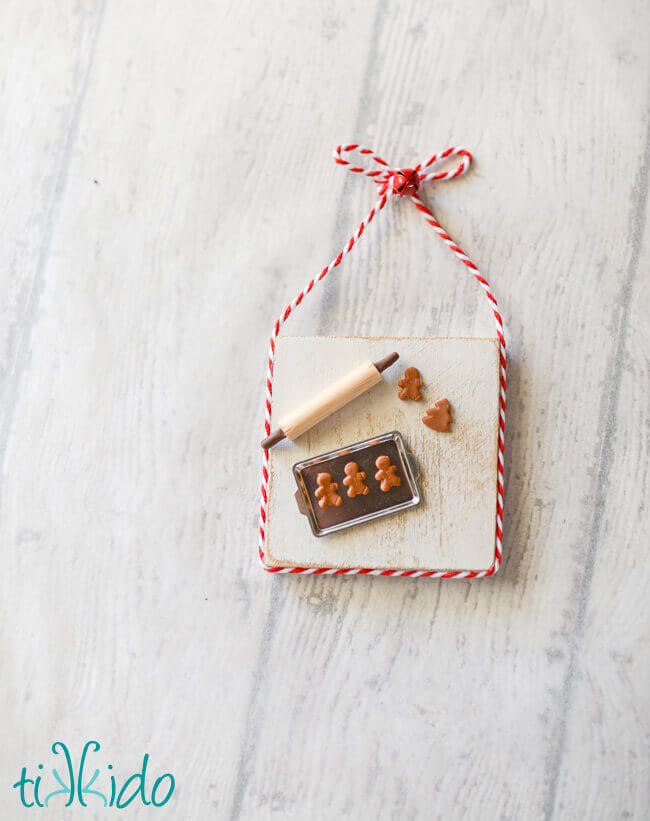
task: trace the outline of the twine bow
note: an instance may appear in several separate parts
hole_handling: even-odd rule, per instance
[[[415,197],[420,186],[423,182],[448,180],[461,176],[468,170],[472,163],[472,154],[464,148],[452,147],[438,154],[434,154],[426,163],[417,165],[413,168],[391,168],[387,162],[375,154],[371,149],[363,148],[356,143],[344,146],[338,146],[334,152],[334,159],[337,164],[345,166],[348,171],[362,174],[371,178],[380,186],[379,196],[390,193],[400,196]],[[354,166],[347,160],[342,158],[342,153],[355,151],[364,157],[368,158],[381,167],[379,169]],[[437,163],[454,156],[460,156],[461,160],[457,168],[453,171],[443,172],[427,171]]]
[[[461,262],[470,270],[490,301],[494,315],[500,355],[500,382],[497,497],[495,549],[495,562],[489,571],[399,570],[383,570],[368,568],[341,569],[337,568],[311,568],[267,566],[264,560],[268,499],[267,495],[269,451],[263,449],[259,538],[259,557],[264,569],[274,573],[332,574],[343,575],[364,574],[394,576],[416,576],[454,578],[472,578],[493,575],[501,563],[506,378],[506,353],[502,322],[497,303],[488,283],[477,267],[438,222],[419,196],[419,188],[424,182],[449,180],[462,176],[471,166],[472,154],[464,148],[451,147],[412,168],[393,168],[373,151],[358,144],[337,146],[334,152],[334,161],[351,172],[369,177],[379,186],[378,200],[343,248],[317,276],[313,277],[277,319],[270,340],[267,361],[264,434],[269,437],[271,425],[273,369],[276,341],[283,324],[311,290],[334,269],[353,248],[377,213],[384,208],[390,197],[409,197],[429,224]],[[372,167],[356,166],[342,156],[349,152],[355,152],[373,163]],[[455,170],[436,172],[434,165],[453,157],[461,157]]]

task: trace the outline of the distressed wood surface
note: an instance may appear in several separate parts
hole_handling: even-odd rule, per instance
[[[274,405],[272,426],[288,412],[357,363],[376,360],[396,349],[400,354],[398,362],[385,372],[383,381],[293,442],[281,443],[271,450],[267,539],[267,562],[273,565],[474,570],[488,570],[494,563],[499,381],[498,343],[495,339],[347,338],[279,337],[276,348],[273,391]],[[401,514],[321,538],[315,538],[296,504],[292,464],[397,429],[419,465],[420,506]],[[426,409],[443,396],[453,401],[453,424],[449,433],[435,433],[420,421]],[[397,384],[407,366],[416,365],[425,379],[420,402],[399,401]],[[342,477],[335,477],[343,493]]]
[[[648,4],[639,0],[499,3],[377,0],[304,4],[95,0],[10,0],[2,5],[0,33],[2,276],[0,423],[0,591],[1,817],[22,818],[13,784],[24,765],[36,768],[59,738],[75,749],[97,737],[117,771],[129,774],[149,752],[153,772],[172,771],[179,783],[172,804],[160,810],[132,806],[123,816],[180,819],[646,819],[649,811],[648,497],[650,301],[648,282]],[[332,163],[331,150],[344,139],[365,142],[394,164],[410,165],[451,144],[466,144],[477,160],[467,176],[424,191],[437,217],[489,277],[508,327],[509,352],[504,566],[491,581],[454,583],[375,579],[269,578],[256,564],[258,474],[266,345],[272,322],[301,286],[340,249],[376,196],[372,183],[346,174]],[[492,316],[476,285],[407,202],[384,210],[340,269],[308,298],[286,333],[447,336],[492,334]],[[113,818],[97,804],[32,810],[34,818]]]

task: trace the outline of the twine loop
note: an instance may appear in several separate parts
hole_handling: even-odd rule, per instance
[[[471,274],[483,290],[490,304],[494,316],[496,337],[499,345],[499,415],[496,516],[495,527],[495,554],[493,566],[487,570],[447,571],[443,569],[416,570],[412,569],[389,570],[378,568],[354,568],[348,569],[321,567],[268,566],[265,561],[268,501],[269,467],[269,450],[263,450],[258,554],[264,569],[272,573],[344,575],[367,574],[371,575],[461,579],[491,576],[497,571],[501,562],[503,509],[505,409],[506,389],[506,349],[502,320],[497,303],[489,284],[476,265],[441,225],[419,195],[420,186],[425,182],[452,180],[465,174],[472,164],[472,154],[464,148],[451,147],[412,168],[393,168],[373,151],[357,144],[339,145],[334,152],[334,161],[351,172],[369,177],[380,187],[378,199],[339,252],[321,271],[312,277],[277,318],[270,337],[267,359],[264,413],[264,432],[267,437],[271,430],[273,371],[277,339],[282,326],[319,282],[338,267],[355,246],[377,214],[383,210],[390,198],[409,198],[430,227]],[[436,170],[436,164],[453,157],[459,157],[459,165],[450,171]],[[370,166],[354,165],[342,155],[353,152],[370,161]]]

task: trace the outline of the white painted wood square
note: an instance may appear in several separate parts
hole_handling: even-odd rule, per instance
[[[268,567],[411,569],[415,570],[488,571],[494,565],[497,488],[497,454],[499,407],[499,346],[496,338],[316,337],[278,337],[275,359],[272,418],[274,422],[358,364],[370,360],[378,360],[395,349],[401,358],[383,374],[385,380],[304,434],[295,442],[283,441],[270,451],[269,499],[265,562]],[[399,430],[418,464],[422,503],[416,508],[320,538],[313,537],[307,519],[299,512],[295,498],[296,486],[291,468],[295,462],[392,430]],[[443,396],[450,400],[453,420],[449,432],[432,431],[421,422],[426,409]],[[397,383],[408,366],[417,366],[424,381],[421,401],[399,400]]]

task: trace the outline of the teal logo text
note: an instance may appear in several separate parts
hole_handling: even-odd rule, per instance
[[[53,761],[52,769],[46,769],[44,763],[39,763],[36,769],[31,771],[24,765],[18,780],[11,786],[16,790],[22,807],[46,807],[65,801],[63,806],[69,807],[76,802],[82,806],[92,805],[123,809],[134,802],[155,807],[162,807],[170,801],[175,788],[175,778],[170,772],[155,777],[149,774],[150,758],[148,753],[144,754],[140,769],[123,779],[117,776],[111,764],[106,765],[105,772],[97,763],[96,755],[102,747],[98,741],[88,741],[83,747],[79,757],[76,761],[65,743],[57,740],[51,747],[52,754],[61,757]]]

